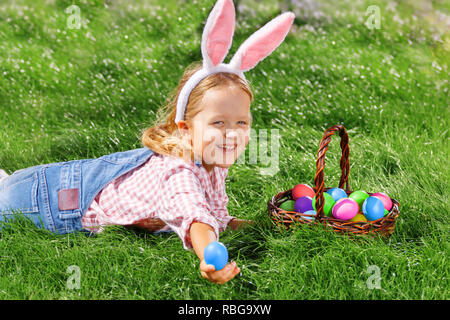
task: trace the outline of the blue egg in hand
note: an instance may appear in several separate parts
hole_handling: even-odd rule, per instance
[[[228,261],[228,252],[226,248],[221,242],[215,241],[210,243],[205,247],[204,252],[204,259],[207,265],[208,264],[214,265],[216,271],[224,268]]]

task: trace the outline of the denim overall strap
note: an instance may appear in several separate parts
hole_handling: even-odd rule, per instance
[[[46,223],[46,228],[53,232],[61,234],[69,233],[78,230],[82,230],[81,218],[87,210],[97,194],[110,182],[118,177],[143,164],[154,153],[148,147],[110,154],[94,159],[89,159],[75,160],[39,166],[39,206]]]
[[[96,159],[87,160],[82,166],[82,180],[84,184],[81,201],[82,211],[82,215],[87,210],[97,194],[110,182],[116,178],[138,167],[148,160],[154,153],[153,151],[146,147],[142,148],[106,155]]]

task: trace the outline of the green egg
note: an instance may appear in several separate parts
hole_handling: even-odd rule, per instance
[[[359,211],[363,210],[362,209],[362,206],[364,202],[369,196],[369,194],[368,193],[364,191],[358,190],[359,191],[355,191],[349,195],[349,198],[351,198],[357,202],[359,206]]]
[[[295,211],[295,201],[291,200],[288,200],[284,202],[280,205],[281,210],[282,209],[288,211]]]
[[[389,213],[390,212],[386,209],[384,209],[384,216],[388,215]]]
[[[324,204],[323,210],[325,215],[329,217],[332,217],[332,209],[335,203],[335,201],[332,196],[328,193],[324,192],[323,194],[325,203]],[[313,209],[317,211],[315,206],[316,196],[314,196],[312,200]]]

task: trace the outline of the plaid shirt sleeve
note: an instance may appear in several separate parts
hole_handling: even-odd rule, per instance
[[[228,212],[227,207],[229,199],[226,193],[225,184],[225,179],[228,172],[228,168],[222,171],[222,177],[218,192],[217,201],[212,202],[216,205],[211,209],[215,214],[217,219],[219,222],[219,232],[223,232],[227,227],[230,221],[237,217],[230,216]]]
[[[183,166],[179,166],[170,170],[169,174],[162,180],[163,197],[162,198],[161,212],[159,218],[171,228],[182,239],[184,250],[193,249],[190,236],[190,227],[193,222],[200,222],[210,225],[214,230],[217,240],[219,239],[219,231],[221,228],[219,223],[211,213],[211,207],[206,199],[205,193],[198,178],[192,170]]]

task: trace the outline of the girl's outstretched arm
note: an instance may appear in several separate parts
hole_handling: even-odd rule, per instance
[[[235,262],[229,263],[222,269],[216,272],[213,265],[207,265],[204,259],[203,253],[205,248],[209,243],[217,240],[215,235],[214,230],[210,225],[198,222],[194,222],[191,226],[190,231],[190,235],[193,248],[197,255],[200,260],[200,268],[202,277],[203,277],[213,283],[222,284],[232,279],[240,272],[240,268],[237,267]]]

